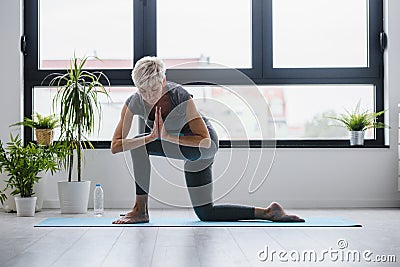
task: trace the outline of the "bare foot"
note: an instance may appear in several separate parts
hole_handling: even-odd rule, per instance
[[[295,215],[288,215],[283,209],[280,204],[276,202],[272,202],[265,210],[265,219],[276,222],[305,222],[305,220]]]
[[[147,212],[139,212],[134,210],[130,212],[129,212],[124,216],[121,218],[115,221],[113,221],[113,224],[127,224],[144,223],[149,222],[149,216]]]

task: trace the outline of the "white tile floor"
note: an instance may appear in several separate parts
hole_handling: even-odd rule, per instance
[[[363,228],[327,228],[279,227],[255,228],[245,227],[219,228],[207,227],[162,227],[74,228],[34,228],[33,226],[45,218],[67,216],[61,215],[59,209],[49,209],[36,213],[34,217],[17,217],[15,213],[6,213],[0,210],[0,266],[64,266],[68,267],[95,266],[172,266],[176,267],[183,266],[287,266],[292,264],[298,266],[400,266],[400,209],[388,208],[372,208],[368,209],[304,209],[288,210],[289,213],[294,213],[306,218],[322,216],[333,217],[343,217],[362,224]],[[341,251],[357,251],[361,253],[369,249],[372,253],[371,258],[380,255],[395,255],[396,262],[377,263],[373,262],[366,262],[362,259],[357,263],[351,261],[330,260],[329,255],[325,253],[325,260],[319,263],[305,261],[293,262],[290,255],[294,256],[296,252],[303,253],[307,250],[314,250],[319,260],[322,256],[324,249],[331,249]],[[196,218],[194,211],[185,209],[179,210],[166,209],[168,210],[150,210],[150,217],[169,216]],[[270,257],[264,262],[258,259],[257,252],[265,248],[268,245],[269,252],[282,250],[288,253],[280,258],[289,262],[282,262],[276,253],[272,261]],[[127,210],[105,210],[105,217],[119,217],[119,213]],[[339,250],[337,243],[338,239],[344,239],[348,244],[347,249]],[[71,215],[78,217],[89,217],[94,215],[89,214]],[[332,252],[333,257],[342,255]]]

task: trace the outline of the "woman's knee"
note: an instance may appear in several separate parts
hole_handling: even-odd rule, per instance
[[[214,157],[217,152],[219,147],[218,146],[218,141],[212,139],[211,142],[211,144],[209,148],[200,148],[200,154],[201,154],[200,158],[205,159],[210,158],[214,158]]]
[[[181,151],[184,156],[187,160],[192,161],[208,159],[213,159],[218,150],[218,141],[211,139],[211,143],[210,147],[206,148],[204,147],[192,148],[192,147],[188,149],[185,147],[181,147]]]
[[[213,221],[215,220],[213,214],[213,205],[212,203],[204,205],[195,207],[194,206],[194,210],[198,218],[202,221]]]

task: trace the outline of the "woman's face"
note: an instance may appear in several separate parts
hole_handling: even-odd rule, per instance
[[[144,101],[149,104],[152,105],[156,104],[161,97],[163,93],[163,84],[157,84],[155,85],[150,87],[144,88],[140,88],[139,91]]]

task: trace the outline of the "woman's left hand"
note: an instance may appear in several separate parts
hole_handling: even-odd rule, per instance
[[[158,127],[159,137],[163,140],[168,138],[168,134],[164,126],[164,123],[162,118],[161,107],[159,107],[157,111],[158,121]]]

